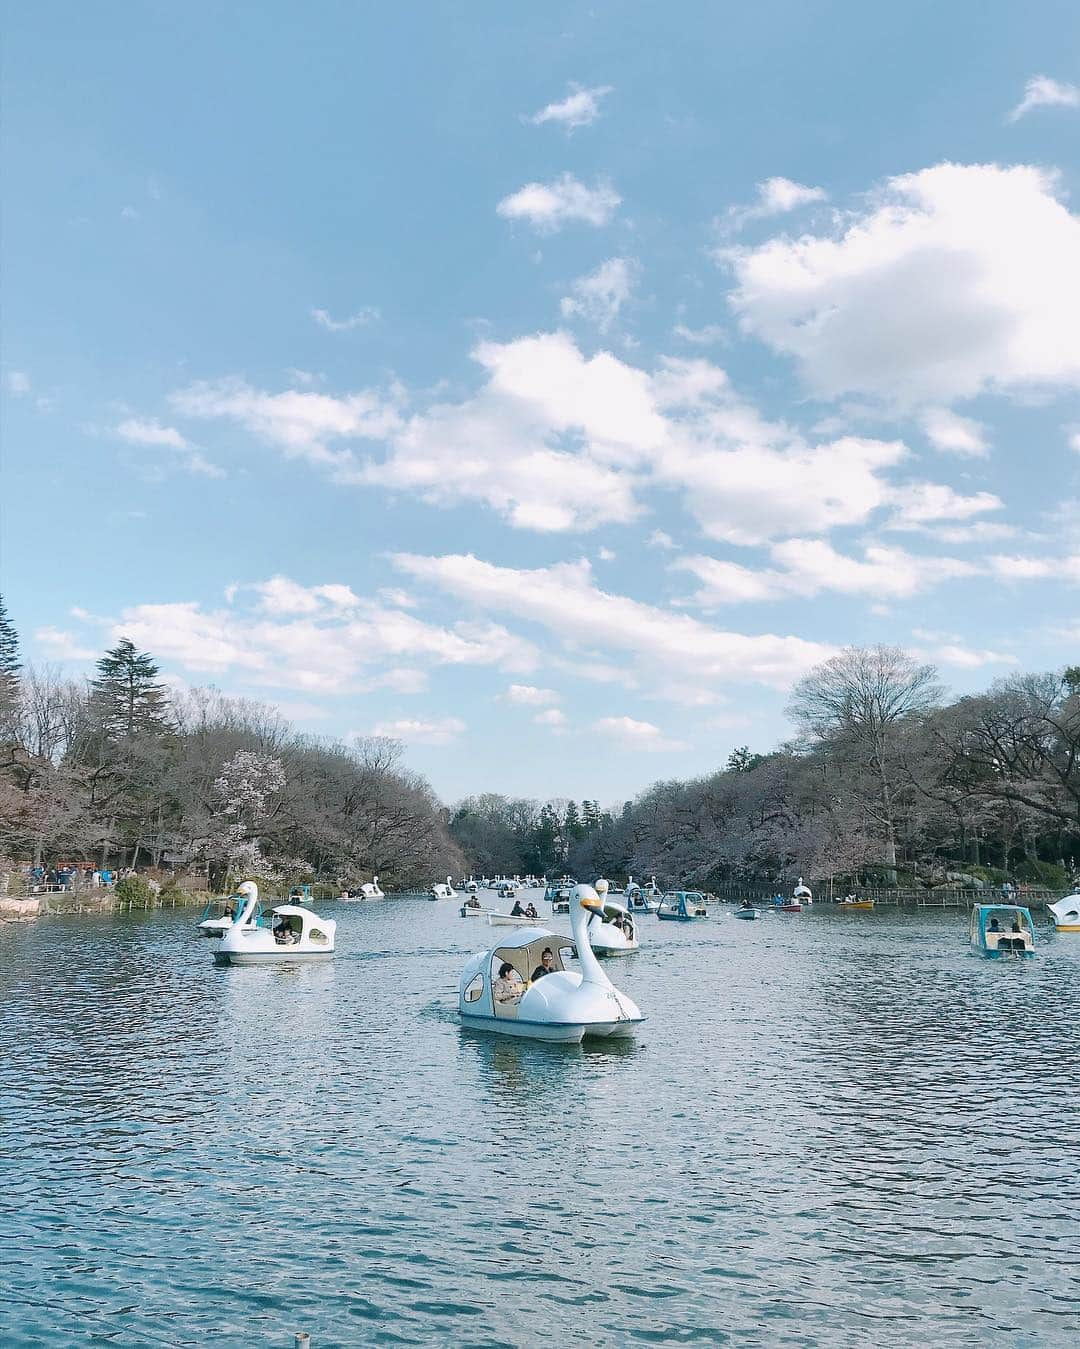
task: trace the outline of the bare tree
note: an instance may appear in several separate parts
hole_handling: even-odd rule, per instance
[[[867,810],[879,830],[883,846],[883,860],[895,878],[897,855],[897,784],[894,773],[894,752],[898,728],[905,720],[926,712],[938,704],[942,691],[934,666],[918,663],[899,647],[880,645],[868,648],[849,647],[813,670],[796,685],[786,711],[803,732],[818,742],[830,742],[840,749],[849,749],[853,765],[861,762],[873,779],[873,791],[866,799]]]

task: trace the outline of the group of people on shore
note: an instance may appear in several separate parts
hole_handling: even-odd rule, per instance
[[[113,887],[117,881],[135,873],[133,867],[116,871],[106,868],[97,868],[87,865],[62,863],[48,868],[40,864],[27,867],[25,873],[26,891],[31,894],[48,890],[66,892],[84,887],[92,889]]]

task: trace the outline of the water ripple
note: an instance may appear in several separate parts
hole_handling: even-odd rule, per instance
[[[287,1342],[303,1327],[321,1344],[658,1344],[1057,1346],[1080,1340],[1080,1197],[1070,1130],[1080,1092],[1078,941],[1047,939],[1034,962],[986,963],[967,956],[962,915],[814,913],[742,926],[726,915],[684,928],[646,922],[644,950],[617,965],[617,979],[650,1015],[637,1041],[573,1047],[504,1040],[458,1029],[453,992],[464,957],[489,937],[458,920],[455,907],[418,900],[336,908],[342,955],[320,968],[216,970],[183,913],[64,919],[0,929],[0,1122],[4,1127],[0,1221],[0,1341],[25,1346],[90,1343],[244,1346]]]

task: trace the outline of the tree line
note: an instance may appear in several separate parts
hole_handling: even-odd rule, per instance
[[[789,883],[799,876],[842,884],[933,886],[965,879],[1030,881],[1056,888],[1074,883],[1080,861],[1080,669],[1009,676],[982,693],[948,701],[933,666],[919,663],[898,647],[847,648],[796,683],[786,710],[798,732],[790,741],[763,755],[740,746],[721,769],[690,781],[658,781],[615,813],[591,809],[587,818],[571,803],[546,803],[486,795],[464,801],[451,818],[451,831],[466,854],[489,872],[567,871],[578,876],[656,877],[661,884],[707,888]]]
[[[289,883],[317,880],[352,886],[377,874],[391,888],[430,883],[431,875],[460,873],[466,861],[449,833],[447,814],[424,779],[402,768],[398,743],[379,737],[357,738],[348,744],[296,734],[274,710],[251,700],[227,697],[213,689],[171,690],[162,683],[156,662],[125,638],[102,656],[90,681],[65,678],[48,669],[22,668],[16,635],[0,602],[0,856],[32,864],[76,861],[105,866],[202,873],[215,891],[248,874]]]
[[[705,888],[833,877],[837,883],[938,884],[957,874],[1068,885],[1080,858],[1080,665],[1056,672],[1011,675],[978,694],[948,700],[935,670],[896,647],[847,648],[796,683],[788,705],[794,738],[766,754],[740,747],[718,771],[690,780],[659,781],[613,811],[593,800],[534,800],[484,793],[444,808],[424,779],[402,768],[398,743],[373,736],[346,743],[300,735],[265,705],[206,689],[178,692],[163,685],[155,660],[125,639],[103,655],[88,682],[22,666],[17,638],[0,601],[0,854],[24,861],[87,860],[96,864],[201,870],[215,889],[243,874],[350,885],[377,873],[390,887],[428,886],[433,877],[450,875],[633,875]]]

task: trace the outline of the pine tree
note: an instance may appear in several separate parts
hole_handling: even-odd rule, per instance
[[[572,800],[567,805],[564,819],[563,830],[564,838],[571,843],[579,841],[586,835],[576,803]]]
[[[139,733],[160,733],[167,729],[167,694],[164,686],[157,682],[159,667],[147,653],[139,653],[130,639],[124,638],[97,662],[98,676],[91,684],[92,694],[102,730],[113,736],[131,737]]]
[[[0,596],[0,679],[6,685],[13,685],[18,678],[21,665],[19,657],[19,647],[17,631],[7,615],[2,596]]]
[[[0,738],[6,740],[10,733],[19,685],[20,664],[17,632],[7,616],[3,601],[0,596]]]

